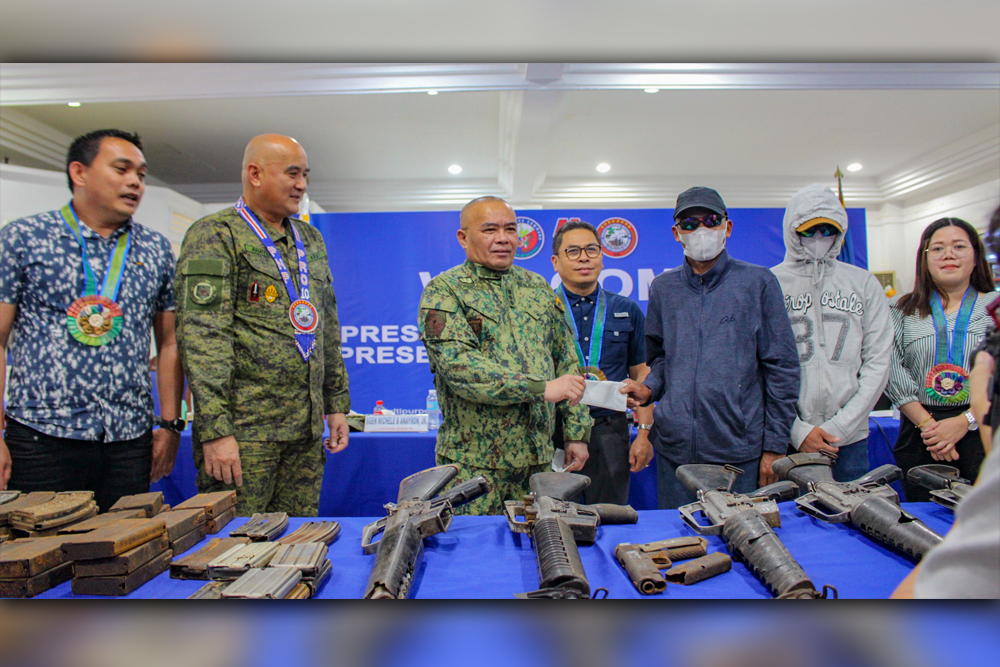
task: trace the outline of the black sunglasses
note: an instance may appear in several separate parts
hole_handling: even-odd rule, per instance
[[[676,220],[675,224],[685,231],[692,231],[703,225],[707,228],[715,228],[724,222],[726,218],[722,215],[714,213],[701,217],[689,217]]]

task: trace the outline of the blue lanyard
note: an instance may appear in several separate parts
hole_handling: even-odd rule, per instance
[[[70,201],[60,212],[64,222],[80,245],[81,249],[84,272],[84,286],[81,296],[88,296],[98,294],[116,302],[126,266],[131,243],[131,231],[125,233],[124,237],[119,237],[116,247],[110,254],[104,277],[98,290],[96,277],[89,262],[85,240],[82,234],[78,217]],[[114,274],[113,283],[108,287],[108,280]]]
[[[580,335],[564,285],[557,290],[566,306],[564,317],[574,334],[575,346],[581,368],[588,365],[599,368],[603,342],[603,336],[606,312],[606,297],[604,291],[599,288],[598,302],[595,314],[591,323],[589,357],[585,359],[580,342]]]
[[[290,221],[290,225],[297,253],[301,294],[296,288],[287,265],[267,232],[246,205],[241,197],[234,207],[265,247],[275,263],[282,278],[291,304],[290,316],[295,332],[296,344],[304,360],[308,359],[316,343],[316,334],[300,330],[292,313],[297,303],[305,302],[315,312],[310,303],[310,297],[308,264],[303,242],[299,232]]]
[[[936,333],[935,364],[948,363],[959,366],[963,366],[966,336],[972,313],[978,295],[971,285],[965,292],[957,317],[954,330],[951,337],[950,346],[946,318],[941,300],[937,291],[932,292],[930,302],[932,315]],[[969,298],[970,291],[973,296]]]

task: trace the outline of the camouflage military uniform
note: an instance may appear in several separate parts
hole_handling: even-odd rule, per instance
[[[578,365],[571,333],[564,320],[562,306],[543,277],[516,266],[502,273],[468,261],[432,279],[421,296],[419,322],[421,337],[427,351],[444,420],[437,435],[437,464],[456,463],[461,466],[460,481],[479,473],[488,478],[492,491],[461,509],[472,514],[502,514],[504,499],[519,499],[526,491],[529,474],[547,469],[553,453],[551,439],[556,408],[562,413],[565,440],[588,441],[592,423],[587,406],[554,405],[544,401],[545,382],[575,371]]]
[[[288,316],[289,296],[272,257],[233,207],[198,220],[186,233],[178,264],[177,337],[184,370],[196,401],[193,439],[199,489],[203,492],[234,488],[205,474],[200,443],[234,434],[240,449],[243,486],[237,489],[237,513],[243,517],[259,511],[285,511],[294,516],[317,516],[325,459],[322,443],[325,414],[349,412],[348,378],[340,350],[340,335],[332,278],[322,237],[314,227],[297,221],[309,265],[311,301],[320,314],[316,346],[306,363],[295,345],[294,330]],[[297,282],[298,266],[294,241],[290,233],[279,234],[267,229]]]

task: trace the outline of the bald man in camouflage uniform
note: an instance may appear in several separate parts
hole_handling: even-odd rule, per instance
[[[325,463],[323,436],[325,414],[332,434],[326,448],[333,453],[347,446],[348,378],[340,350],[340,333],[331,274],[322,235],[310,225],[293,219],[305,190],[308,167],[305,153],[295,140],[277,135],[260,135],[249,143],[243,165],[244,202],[273,242],[298,286],[299,262],[291,225],[301,234],[308,265],[310,300],[319,315],[315,347],[306,361],[300,353],[289,316],[290,300],[278,267],[261,240],[233,206],[199,220],[186,233],[178,264],[177,336],[184,369],[195,400],[193,442],[200,492],[237,489],[237,515],[282,511],[294,516],[316,517]]]
[[[592,422],[587,406],[577,405],[586,384],[579,373],[572,335],[563,317],[561,304],[544,278],[512,264],[519,242],[515,212],[501,198],[485,197],[471,201],[462,211],[458,240],[466,251],[467,262],[432,279],[422,294],[419,317],[420,335],[427,350],[443,417],[437,440],[436,456],[438,465],[453,463],[460,466],[459,481],[481,474],[490,482],[491,492],[457,510],[469,514],[502,514],[504,499],[519,499],[527,492],[530,475],[550,469],[555,410],[561,411],[569,472],[581,469],[585,461]]]

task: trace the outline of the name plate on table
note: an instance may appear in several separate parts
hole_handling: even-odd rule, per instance
[[[428,414],[409,414],[407,415],[366,415],[364,432],[428,432]]]

